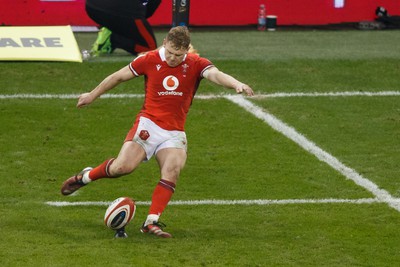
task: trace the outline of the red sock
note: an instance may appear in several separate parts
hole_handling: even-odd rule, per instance
[[[92,169],[89,173],[89,179],[93,181],[102,178],[109,178],[111,177],[109,173],[109,168],[114,160],[114,158],[104,161],[103,163],[96,167]]]
[[[152,198],[152,202],[150,207],[149,214],[152,214],[161,215],[164,210],[168,204],[175,190],[175,184],[171,182],[161,179],[157,185],[153,193]]]

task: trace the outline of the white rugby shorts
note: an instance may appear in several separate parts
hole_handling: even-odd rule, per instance
[[[144,117],[140,117],[135,123],[131,129],[128,133],[125,141],[130,141],[132,140],[142,146],[146,153],[146,161],[147,161],[160,150],[164,148],[174,148],[185,149],[187,152],[187,142],[186,133],[182,131],[173,130],[173,131],[166,130],[160,127],[149,119]]]

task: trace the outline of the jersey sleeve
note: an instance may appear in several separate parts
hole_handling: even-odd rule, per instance
[[[203,75],[204,71],[214,66],[214,64],[209,60],[205,58],[200,57],[198,61],[198,68],[200,72],[200,77],[203,78]]]
[[[141,55],[137,57],[129,64],[129,67],[132,72],[135,76],[139,76],[144,74],[144,70],[146,61],[146,55]]]

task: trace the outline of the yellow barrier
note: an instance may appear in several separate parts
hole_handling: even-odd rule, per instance
[[[82,62],[82,57],[77,43],[70,26],[58,26],[18,27],[9,26],[5,27],[0,27],[0,61],[63,61]]]

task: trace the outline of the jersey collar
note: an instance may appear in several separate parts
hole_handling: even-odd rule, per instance
[[[165,54],[165,47],[161,47],[159,50],[159,55],[162,61],[166,61]],[[183,61],[185,61],[187,56],[187,54],[185,54]]]
[[[159,55],[162,61],[166,61],[165,54],[165,47],[161,47],[159,50]]]

